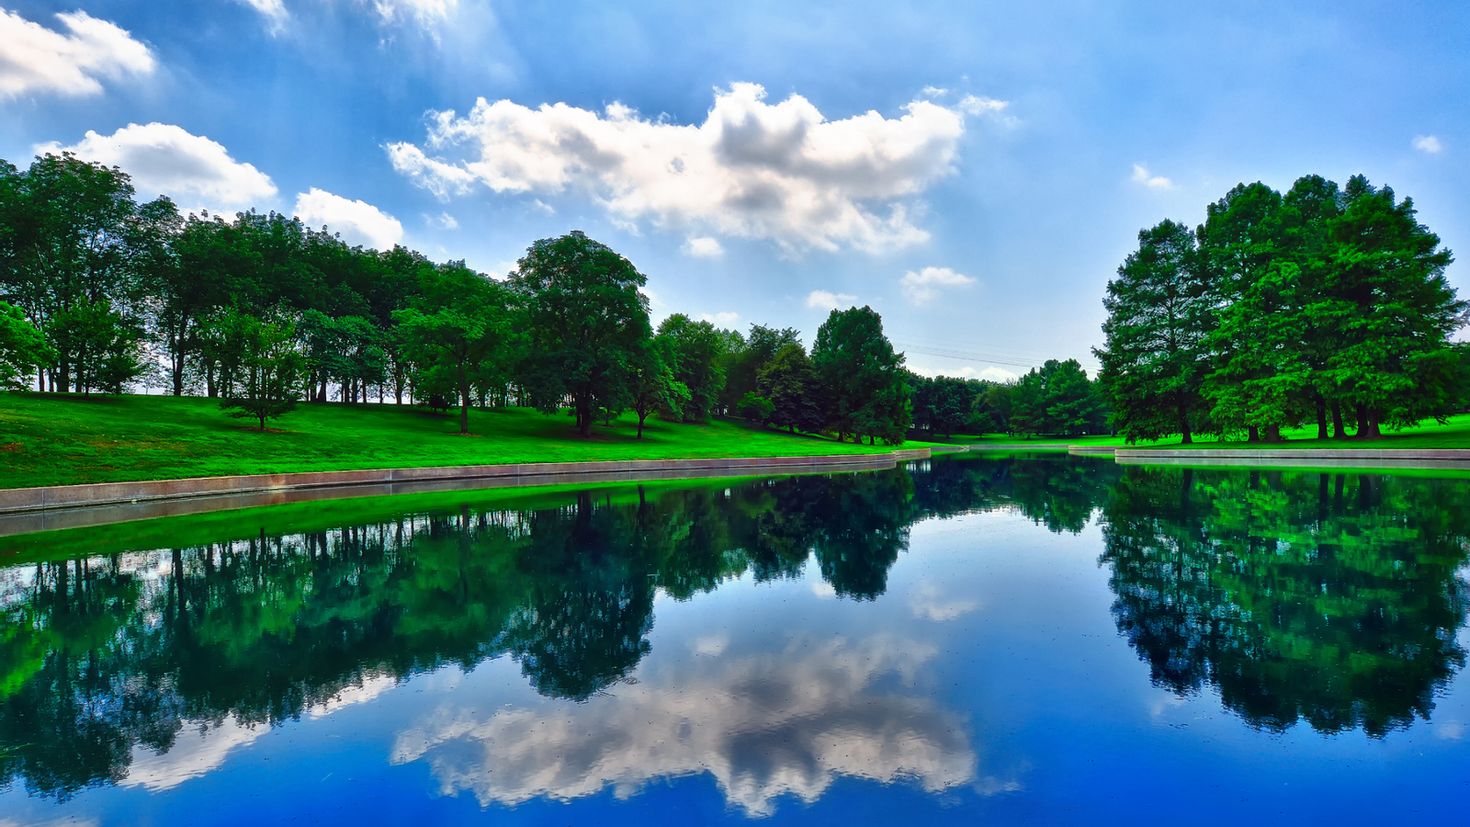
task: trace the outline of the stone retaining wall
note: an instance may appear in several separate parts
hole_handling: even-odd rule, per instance
[[[930,457],[930,449],[911,449],[884,453],[793,457],[636,460],[458,466],[230,476],[7,489],[0,489],[0,514],[135,503],[184,498],[210,497],[347,486],[400,486],[407,483],[536,478],[540,484],[573,483],[597,474],[603,481],[622,475],[656,478],[660,472],[677,476],[690,471],[707,471],[726,476],[780,472],[790,469],[834,469],[868,467]]]

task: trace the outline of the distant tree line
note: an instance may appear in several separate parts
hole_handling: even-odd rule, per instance
[[[1193,230],[1171,219],[1138,233],[1138,247],[1119,268],[1106,294],[1105,346],[1096,351],[1116,428],[1132,441],[1179,434],[1188,443],[1195,433],[1245,434],[1250,441],[1281,439],[1281,429],[1315,423],[1318,438],[1377,437],[1383,427],[1403,426],[1465,408],[1469,360],[1465,346],[1449,338],[1466,320],[1467,306],[1445,280],[1452,255],[1417,218],[1413,201],[1355,175],[1343,187],[1318,175],[1300,178],[1284,195],[1261,183],[1239,185],[1207,208],[1205,222]]]
[[[1061,361],[1053,359],[1031,370],[1012,383],[941,376],[925,377],[910,373],[914,428],[928,435],[948,438],[956,434],[1000,433],[1027,438],[1034,436],[1073,436],[1110,433],[1109,409],[1102,390],[1075,359]]]
[[[384,252],[350,246],[332,233],[278,213],[241,212],[230,220],[206,213],[183,215],[167,197],[139,204],[125,172],[65,155],[47,154],[23,170],[0,160],[0,385],[53,392],[118,393],[141,384],[213,398],[261,426],[303,401],[420,403],[443,409],[458,406],[461,432],[468,432],[471,406],[529,405],[550,414],[570,410],[582,435],[626,410],[636,413],[640,438],[648,415],[686,423],[732,414],[792,431],[834,433],[839,439],[902,442],[911,422],[911,403],[901,355],[884,335],[880,316],[868,307],[832,311],[808,353],[794,330],[753,325],[747,336],[675,313],[653,330],[642,275],[626,258],[579,232],[534,242],[506,281],[495,281],[457,261],[438,263],[402,246]]]

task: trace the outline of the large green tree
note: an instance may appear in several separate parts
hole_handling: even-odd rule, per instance
[[[701,422],[707,420],[719,404],[719,398],[725,383],[724,359],[727,338],[708,321],[697,321],[679,312],[665,319],[659,326],[656,335],[664,344],[662,349],[668,356],[668,365],[675,379],[687,388],[689,399],[678,412],[666,411],[667,416],[689,422]]]
[[[460,404],[459,425],[461,434],[469,433],[469,414],[476,371],[486,362],[510,362],[511,295],[503,286],[459,264],[451,264],[425,273],[421,295],[412,307],[394,313],[405,352],[418,371],[422,388],[431,391],[440,388],[451,391]],[[373,368],[379,370],[377,356]]]
[[[570,402],[579,434],[589,436],[597,411],[614,408],[628,396],[635,359],[652,335],[647,299],[640,291],[647,279],[625,258],[581,232],[576,230],[566,235],[533,243],[510,278],[511,286],[525,301],[524,331],[528,357],[522,368],[521,375],[536,407],[550,414]]]
[[[1109,315],[1103,325],[1105,346],[1094,351],[1101,364],[1100,380],[1111,401],[1115,426],[1130,442],[1180,434],[1184,443],[1190,443],[1203,409],[1202,393],[1207,337],[1213,323],[1213,304],[1198,259],[1194,234],[1184,225],[1169,219],[1139,233],[1137,250],[1129,255],[1108,285],[1104,305]]]
[[[900,441],[911,420],[907,386],[903,373],[903,355],[895,352],[891,343],[884,334],[880,315],[868,306],[832,311],[819,329],[812,350],[811,359],[827,392],[827,424],[841,440],[850,434],[856,439],[879,436]]]
[[[8,388],[15,389],[23,388],[28,378],[41,366],[50,362],[51,353],[43,335],[26,317],[22,309],[0,300],[0,389]]]

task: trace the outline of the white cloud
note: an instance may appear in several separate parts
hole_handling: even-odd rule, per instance
[[[949,89],[932,85],[927,85],[922,88],[920,93],[921,97],[930,99],[946,97],[949,93]]]
[[[715,92],[714,102],[702,124],[682,124],[644,116],[618,103],[599,112],[558,103],[531,108],[510,101],[478,99],[467,115],[446,111],[430,113],[427,138],[421,145],[399,141],[385,147],[395,169],[440,198],[466,194],[479,185],[498,193],[556,193],[577,190],[605,209],[613,221],[701,231],[705,234],[772,240],[788,250],[858,248],[872,253],[923,242],[929,234],[913,222],[922,205],[915,200],[935,181],[951,173],[968,114],[1001,111],[1001,101],[950,108],[922,99],[905,104],[901,116],[890,118],[873,111],[832,121],[799,94],[772,105],[760,84],[738,83]]]
[[[532,210],[547,216],[551,216],[556,214],[556,209],[550,204],[538,198],[533,200],[530,205]]]
[[[970,365],[958,367],[949,366],[938,368],[911,361],[906,365],[909,369],[918,374],[926,377],[945,376],[967,379],[978,379],[1001,383],[1013,382],[1020,378],[1020,373],[1001,367],[995,366],[977,367]]]
[[[460,0],[355,0],[357,6],[365,8],[372,13],[379,24],[385,27],[413,25],[432,33],[444,25],[457,11]],[[283,0],[236,0],[260,13],[273,33],[282,31],[291,15]]]
[[[64,147],[55,142],[35,147],[35,153],[71,151],[83,159],[119,167],[130,175],[139,198],[146,199],[166,194],[186,210],[204,208],[221,213],[252,207],[276,196],[277,190],[270,177],[251,164],[236,161],[223,145],[207,137],[195,135],[176,125],[152,122],[147,124],[132,123],[106,136],[90,130],[79,143]]]
[[[458,220],[452,215],[446,212],[442,212],[436,216],[425,215],[425,220],[427,224],[445,230],[457,230],[460,226]]]
[[[354,201],[313,186],[308,192],[298,194],[293,213],[309,226],[318,227],[324,225],[330,230],[339,234],[347,243],[362,245],[385,251],[402,241],[403,235],[402,225],[397,219],[369,203],[359,200]]]
[[[93,95],[102,92],[101,80],[118,81],[127,76],[147,76],[155,70],[156,63],[151,49],[116,24],[93,17],[83,11],[55,14],[65,32],[47,28],[4,9],[0,9],[0,97],[12,98],[31,93],[54,93],[67,96]]]
[[[720,328],[732,328],[740,321],[740,314],[733,311],[723,311],[714,313],[703,313],[699,315],[699,320],[708,322]]]
[[[900,278],[900,286],[905,296],[912,304],[919,305],[926,304],[938,297],[941,289],[949,287],[961,287],[975,284],[975,279],[946,267],[935,267],[929,266],[917,271],[908,271]]]
[[[818,289],[810,292],[805,301],[806,307],[823,310],[834,310],[844,306],[852,306],[856,301],[855,295]]]
[[[1431,135],[1419,135],[1414,138],[1412,142],[1413,149],[1432,155],[1437,155],[1443,151],[1443,144],[1437,136]]]
[[[412,22],[423,28],[429,29],[442,25],[454,14],[458,7],[458,0],[369,0],[371,6],[378,16],[381,22],[388,25]]]
[[[1171,189],[1174,185],[1171,179],[1163,176],[1153,175],[1144,164],[1133,164],[1130,181],[1150,189]]]
[[[1018,789],[1016,780],[978,776],[978,758],[971,741],[969,721],[938,704],[926,684],[937,648],[922,642],[882,637],[859,642],[798,640],[783,651],[733,657],[722,642],[708,648],[722,657],[695,657],[675,663],[582,704],[544,702],[528,707],[443,706],[397,737],[391,759],[395,765],[424,760],[446,795],[470,791],[481,805],[513,806],[538,798],[564,802],[608,791],[619,800],[633,797],[651,782],[701,773],[711,778],[729,805],[749,817],[769,817],[788,795],[810,805],[842,777],[888,783],[905,780],[932,794],[971,785],[997,791]]]
[[[237,0],[242,4],[248,6],[266,18],[269,29],[273,33],[281,31],[289,17],[289,13],[284,4],[283,0]]]
[[[687,238],[682,249],[685,254],[700,258],[716,258],[723,256],[724,250],[718,239],[708,236],[700,236]]]
[[[972,598],[954,597],[946,597],[936,583],[924,582],[912,590],[909,596],[909,605],[914,617],[935,622],[946,622],[959,618],[980,608],[980,602]]]

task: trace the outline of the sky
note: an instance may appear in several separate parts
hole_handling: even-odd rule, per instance
[[[1420,218],[1453,250],[1470,250],[1470,105],[1470,3],[1367,2],[1197,4],[1149,2],[967,3],[514,3],[507,0],[201,0],[162,2],[0,0],[0,156],[23,167],[35,153],[63,149],[128,170],[142,199],[166,193],[187,210],[282,210],[369,247],[403,245],[502,277],[532,241],[579,229],[626,255],[647,277],[655,318],[677,311],[743,330],[753,323],[800,329],[808,343],[831,307],[870,304],[916,372],[1007,379],[1052,358],[1075,358],[1094,370],[1106,284],[1145,228],[1167,217],[1193,224],[1235,183],[1262,181],[1279,189],[1312,172],[1340,181],[1358,172],[1415,200]],[[1457,262],[1448,275],[1462,295],[1470,295],[1470,268]]]

